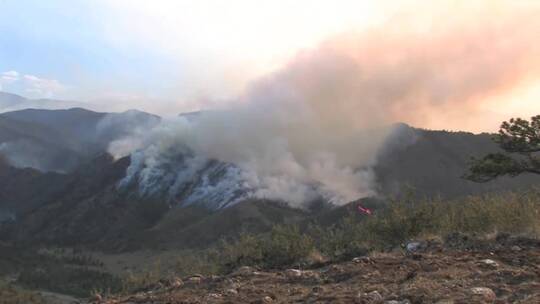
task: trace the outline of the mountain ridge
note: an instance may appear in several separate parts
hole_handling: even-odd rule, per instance
[[[40,199],[33,201],[21,196],[19,203],[33,208],[21,208],[16,221],[9,223],[8,228],[0,230],[1,237],[37,244],[41,243],[68,246],[85,246],[107,250],[122,251],[146,248],[190,247],[205,246],[231,234],[235,235],[246,229],[261,231],[269,228],[273,218],[282,221],[299,223],[317,214],[306,210],[291,211],[289,206],[278,207],[280,202],[270,202],[245,195],[233,204],[225,204],[226,192],[220,192],[220,187],[207,187],[211,177],[227,185],[234,181],[231,176],[215,174],[215,168],[219,168],[220,162],[214,161],[214,165],[202,166],[195,174],[198,178],[187,175],[189,182],[183,190],[178,192],[172,201],[165,196],[167,190],[156,196],[140,196],[137,183],[128,184],[124,189],[120,185],[133,161],[133,156],[116,159],[106,153],[88,160],[72,172],[58,176],[56,191],[36,190]],[[401,139],[382,152],[374,169],[379,186],[378,190],[381,200],[406,193],[409,186],[415,188],[416,195],[422,197],[442,196],[451,200],[473,194],[497,191],[507,191],[540,184],[540,178],[530,175],[498,180],[492,184],[476,184],[462,179],[469,157],[498,150],[487,134],[476,135],[464,132],[431,131],[402,126]],[[8,186],[7,180],[1,177],[14,173],[0,173],[0,188]],[[21,177],[20,187],[34,187],[31,182]],[[335,211],[332,216],[323,216],[325,221],[348,212]],[[174,167],[164,168],[168,174],[180,174]],[[6,172],[23,170],[7,166]],[[0,209],[6,206],[6,202],[0,201]],[[38,176],[47,173],[31,171]]]
[[[0,114],[0,153],[15,166],[22,167],[31,167],[43,171],[69,172],[73,170],[85,160],[106,151],[111,142],[128,135],[136,127],[151,127],[157,125],[162,118],[151,114],[135,110],[116,113],[97,112],[81,108],[72,108],[59,110],[27,109]]]

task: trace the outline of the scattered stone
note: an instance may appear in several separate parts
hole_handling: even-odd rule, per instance
[[[339,265],[333,264],[335,265],[331,265],[327,270],[327,272],[339,273],[343,273],[345,271],[344,268]]]
[[[310,280],[314,280],[315,281],[320,280],[320,275],[318,272],[312,271],[302,271],[301,274],[301,278]]]
[[[171,279],[169,283],[171,288],[179,288],[183,286],[184,284],[184,283],[180,278],[176,278]]]
[[[517,252],[522,250],[522,248],[516,245],[515,245],[511,247],[511,250]]]
[[[247,276],[252,275],[255,271],[252,267],[248,266],[243,266],[239,268],[231,275],[236,276]]]
[[[372,262],[372,261],[369,257],[365,256],[361,256],[363,257],[355,257],[352,261],[352,262],[357,263],[371,264]]]
[[[93,295],[93,301],[94,301],[98,303],[102,302],[103,301],[103,297],[98,293],[97,293]]]
[[[289,269],[285,271],[285,276],[290,279],[297,279],[302,277],[302,272],[301,270],[293,269]]]
[[[203,278],[203,277],[199,275],[195,275],[195,276],[190,277],[186,280],[190,283],[195,284],[200,284],[202,282]]]
[[[496,295],[493,291],[492,289],[485,287],[473,287],[475,288],[471,288],[471,292],[473,295],[477,295],[482,296],[484,300],[489,301],[493,301],[496,299]]]
[[[223,296],[220,294],[215,293],[211,293],[207,295],[207,298],[211,298],[216,299],[220,298]]]
[[[318,272],[309,270],[304,271],[295,269],[289,269],[285,271],[285,276],[290,280],[296,280],[300,279],[314,281],[319,281],[321,280],[320,275]]]
[[[500,250],[494,249],[491,239],[487,239],[485,244],[471,246],[474,251],[444,247],[444,251],[432,251],[428,241],[420,241],[428,246],[417,252],[405,252],[405,244],[397,251],[374,253],[368,257],[360,254],[356,258],[343,262],[333,262],[315,267],[277,270],[259,270],[254,267],[241,267],[231,274],[221,276],[219,281],[211,280],[211,276],[188,276],[178,279],[174,276],[169,276],[161,281],[165,289],[150,289],[145,286],[138,289],[139,293],[130,295],[109,295],[98,302],[90,302],[94,304],[195,303],[256,303],[263,304],[286,303],[346,303],[369,304],[400,304],[423,303],[446,304],[469,303],[490,303],[537,302],[538,294],[536,268],[540,246],[509,242],[502,244]],[[510,247],[518,244],[522,250],[518,252]],[[422,259],[418,261],[413,260],[415,255],[421,255]],[[191,283],[202,279],[201,285]],[[404,278],[415,278],[405,282]],[[183,284],[181,288],[171,288]]]
[[[210,280],[215,281],[219,281],[223,278],[221,276],[217,275],[211,275],[210,278]]]
[[[497,262],[491,259],[483,259],[485,260],[481,260],[480,263],[485,266],[492,268],[496,268],[500,265]]]
[[[378,304],[383,303],[383,298],[381,294],[377,291],[371,291],[373,292],[365,293],[359,293],[357,297],[357,303],[368,304]]]
[[[406,245],[406,250],[409,252],[416,252],[422,249],[423,249],[424,245],[420,242],[411,242]]]
[[[225,292],[225,294],[233,296],[231,295],[237,295],[238,293],[237,289],[233,288],[229,288],[231,289],[227,289]]]
[[[135,301],[133,302],[139,303],[149,298],[149,297],[148,293],[147,293],[142,292],[138,293],[129,298],[130,301]]]

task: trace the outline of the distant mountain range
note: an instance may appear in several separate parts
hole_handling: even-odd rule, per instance
[[[110,142],[124,136],[136,126],[149,127],[156,125],[161,120],[158,116],[134,110],[118,113],[102,113],[90,111],[82,108],[71,108],[69,109],[50,110],[40,109],[24,109],[0,114],[0,154],[11,164],[16,167],[29,167],[43,171],[51,171],[66,172],[72,170],[89,158],[105,151]],[[17,102],[25,99],[19,96],[0,92],[0,105],[10,101]]]
[[[110,142],[124,136],[137,126],[153,127],[161,121],[157,116],[133,110],[121,113],[100,113],[78,108],[63,110],[49,110],[27,109],[0,114],[0,233],[0,238],[35,243],[44,242],[59,245],[83,245],[111,250],[127,250],[144,247],[197,247],[213,242],[224,236],[247,230],[263,231],[275,223],[300,221],[314,216],[309,211],[292,209],[280,203],[256,200],[249,196],[249,191],[234,179],[236,166],[213,160],[203,163],[194,170],[184,172],[183,157],[178,157],[178,166],[159,168],[152,182],[157,190],[149,194],[142,190],[135,173],[131,172],[134,178],[126,180],[127,171],[137,157],[124,157],[116,160],[105,151]],[[446,198],[457,198],[472,194],[524,188],[540,184],[540,177],[527,175],[514,178],[502,178],[491,183],[477,184],[462,179],[470,157],[497,151],[497,146],[492,142],[489,134],[421,130],[401,124],[381,153],[374,169],[381,197],[399,196],[412,188],[418,196],[440,196]],[[175,186],[174,198],[170,199],[171,176],[184,175],[185,182]],[[190,119],[197,119],[197,113],[188,115]]]
[[[30,99],[14,94],[6,92],[0,91],[0,113],[32,108],[33,109],[63,109],[79,107],[84,107],[87,105],[85,103],[72,101],[49,99]]]

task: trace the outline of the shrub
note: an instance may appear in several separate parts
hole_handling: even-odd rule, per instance
[[[308,256],[314,249],[314,244],[312,239],[307,235],[300,232],[298,226],[282,226],[280,225],[273,228],[270,234],[269,239],[266,244],[263,244],[263,251],[264,265],[271,267],[281,267],[291,265],[300,262]]]
[[[161,265],[160,261],[157,261],[151,266],[145,270],[138,273],[130,272],[122,278],[120,291],[123,293],[129,293],[137,291],[141,289],[147,288],[152,285],[156,284],[163,276]]]
[[[268,235],[261,235],[243,234],[236,240],[230,243],[223,241],[219,250],[220,254],[220,258],[223,262],[223,271],[229,271],[241,266],[259,266],[267,268],[280,268],[298,263],[309,256],[314,249],[314,244],[312,239],[308,235],[301,233],[297,226],[283,225],[274,226]]]
[[[315,240],[318,249],[329,258],[336,259],[344,259],[365,254],[367,250],[380,250],[398,246],[412,239],[430,236],[445,236],[454,232],[471,233],[485,235],[498,232],[503,232],[515,234],[524,234],[535,237],[540,236],[540,195],[537,190],[520,193],[494,194],[468,197],[460,200],[444,201],[440,199],[424,200],[415,200],[409,199],[393,200],[383,207],[378,209],[374,216],[366,217],[353,212],[332,226],[324,228],[316,225],[309,226],[308,232]]]
[[[316,241],[317,246],[321,253],[330,258],[335,260],[348,259],[352,257],[363,255],[367,253],[368,249],[368,237],[365,230],[361,224],[358,218],[355,214],[350,214],[336,225],[327,228],[323,228],[319,226],[310,226],[308,232]]]
[[[45,304],[46,302],[39,294],[16,287],[0,280],[0,304]]]
[[[362,228],[369,241],[374,245],[380,248],[387,246],[398,245],[412,238],[415,238],[425,233],[431,233],[437,230],[439,226],[438,217],[438,211],[440,211],[435,203],[431,202],[417,202],[410,200],[403,200],[399,201],[391,201],[387,207],[379,212],[376,216],[372,216],[363,223]]]
[[[253,265],[261,264],[263,260],[264,256],[263,240],[259,237],[255,235],[244,233],[242,233],[236,241],[229,242],[222,240],[219,247],[220,257],[222,261],[222,267],[224,272],[230,271],[240,266]]]
[[[91,295],[92,290],[99,290],[111,292],[119,291],[121,286],[121,280],[115,276],[105,272],[84,267],[72,267],[64,265],[47,265],[43,268],[32,268],[24,269],[20,274],[17,282],[26,287],[33,289],[43,289],[65,294],[81,297],[86,297]]]

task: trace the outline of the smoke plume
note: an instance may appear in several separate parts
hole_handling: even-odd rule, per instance
[[[184,167],[181,175],[171,176],[170,184],[178,185],[186,182],[186,167],[195,172],[210,158],[240,168],[227,178],[237,178],[237,184],[249,190],[252,196],[283,200],[296,207],[321,197],[338,205],[375,194],[375,180],[371,168],[392,130],[391,125],[399,121],[430,128],[470,128],[481,122],[481,115],[489,98],[510,90],[537,75],[540,69],[540,40],[533,38],[540,25],[534,15],[537,11],[528,10],[487,17],[464,18],[455,23],[435,24],[427,32],[401,20],[385,27],[359,33],[347,33],[330,39],[314,49],[302,51],[281,69],[251,83],[245,91],[226,108],[203,111],[194,118],[179,117],[162,123],[156,128],[111,144],[111,152],[120,155],[137,150],[137,160],[125,178],[138,178],[140,184],[146,184],[165,167],[174,167],[178,162],[178,155],[188,155],[187,161],[197,164]]]

